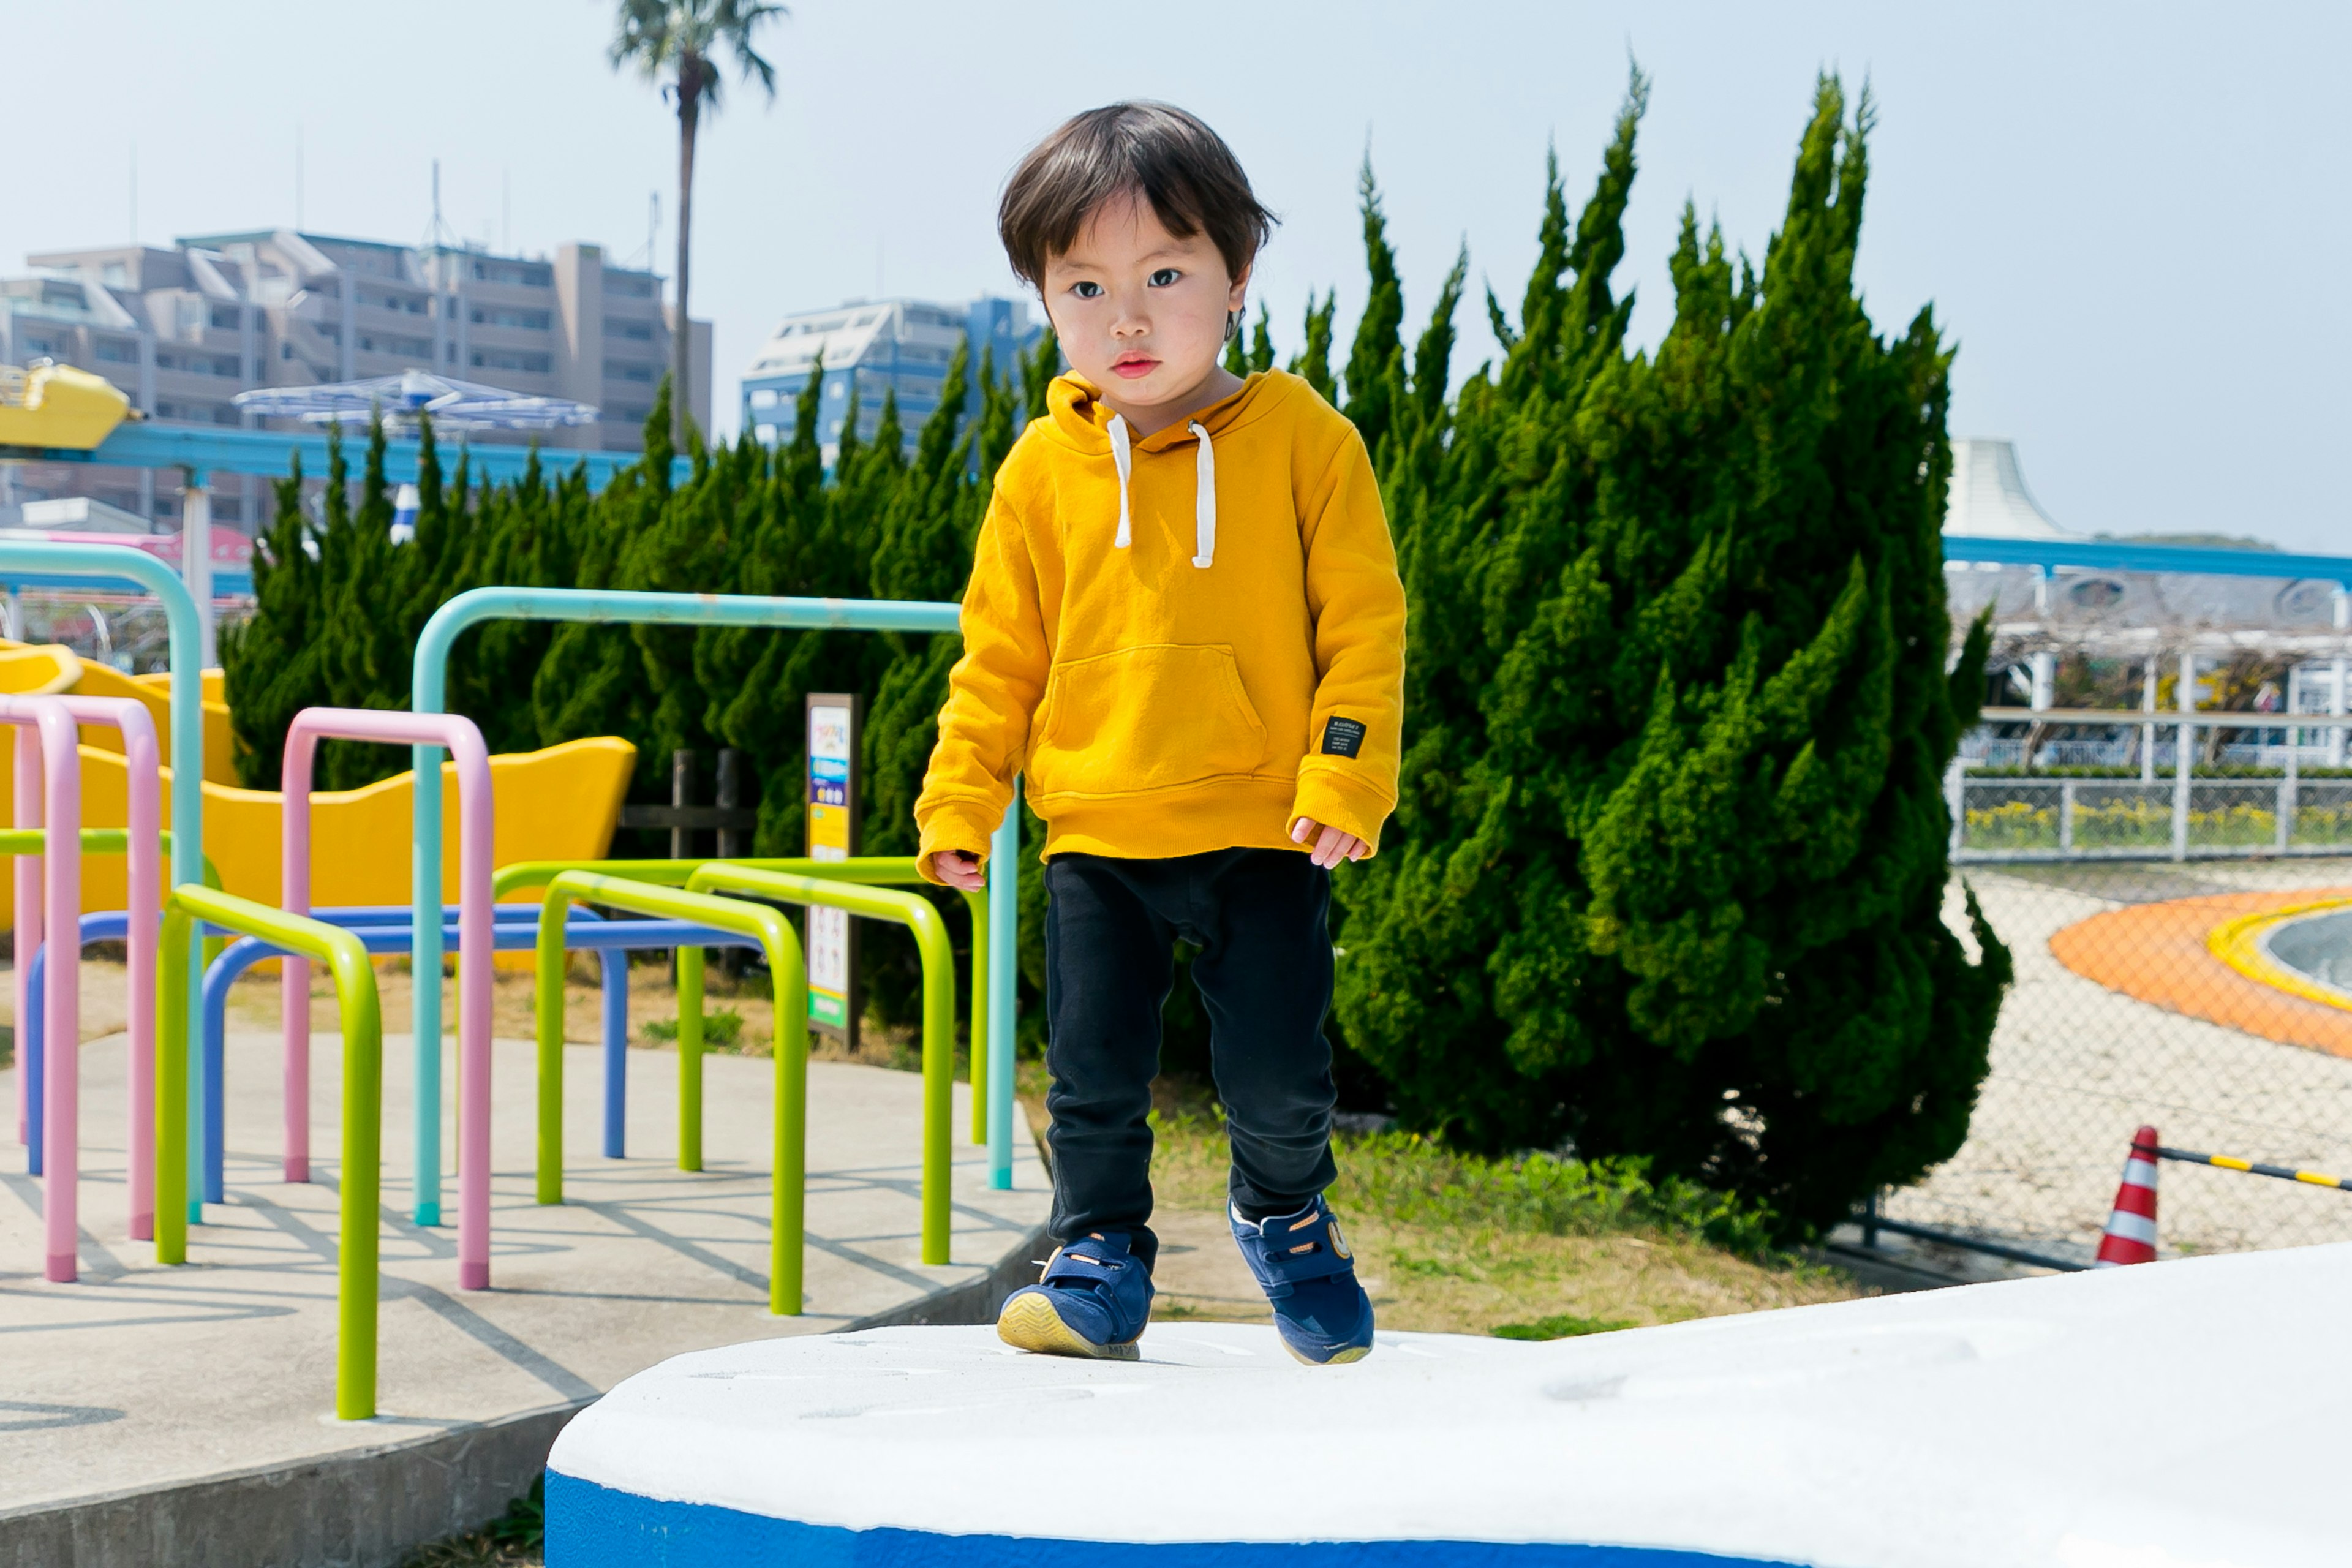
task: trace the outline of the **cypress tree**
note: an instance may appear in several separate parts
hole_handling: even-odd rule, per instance
[[[1366,302],[1346,367],[1346,400],[1341,409],[1357,428],[1370,451],[1384,448],[1390,434],[1395,399],[1401,395],[1402,356],[1399,332],[1403,317],[1402,289],[1368,155],[1359,176],[1359,198],[1370,282]],[[1326,306],[1324,329],[1328,339],[1330,306]]]
[[[653,700],[646,688],[637,642],[627,626],[565,623],[556,627],[532,679],[531,701],[541,744],[600,734],[624,735],[639,745],[633,795],[641,801],[667,800],[669,757],[646,743]],[[617,472],[593,502],[564,510],[569,536],[562,544],[575,587],[623,587],[623,565],[630,542],[656,522],[671,494],[674,449],[669,437],[671,388],[664,379],[644,426],[644,459],[635,468]]]
[[[1979,919],[1976,964],[1941,919],[1947,826],[1937,783],[1980,682],[1981,631],[1948,680],[1938,530],[1949,458],[1943,426],[1950,357],[1926,311],[1896,340],[1875,337],[1852,285],[1866,170],[1867,104],[1848,124],[1838,83],[1824,79],[1799,153],[1787,216],[1755,275],[1686,215],[1674,265],[1676,320],[1654,358],[1622,350],[1632,300],[1612,294],[1644,86],[1637,76],[1593,195],[1571,226],[1553,165],[1537,264],[1497,376],[1475,375],[1456,398],[1450,428],[1426,385],[1445,341],[1434,320],[1416,358],[1414,413],[1382,455],[1412,616],[1406,771],[1391,849],[1344,879],[1340,1012],[1351,1041],[1385,1072],[1405,1119],[1487,1148],[1571,1141],[1586,1153],[1633,1153],[1774,1205],[1792,1234],[1832,1222],[1872,1186],[1912,1179],[1960,1142],[2008,964]]]
[[[1276,353],[1270,332],[1270,316],[1265,304],[1261,302],[1257,320],[1252,328],[1250,347],[1242,374],[1261,373],[1273,368]]]
[[[1318,306],[1310,290],[1305,320],[1305,348],[1286,366],[1291,373],[1300,375],[1327,401],[1336,405],[1339,398],[1329,363],[1337,296],[1336,289],[1329,291],[1321,304]]]
[[[804,696],[811,690],[835,689],[827,680],[842,672],[818,632],[714,627],[696,644],[698,668],[715,706],[709,726],[747,754],[761,785],[754,847],[762,856],[799,855],[804,848]],[[824,475],[817,425],[824,369],[819,360],[798,399],[793,439],[766,458],[767,468],[740,568],[740,591],[765,595],[853,595],[851,551],[841,539]]]
[[[279,788],[285,732],[298,711],[313,701],[320,679],[320,570],[304,507],[302,470],[298,457],[288,477],[275,482],[276,512],[271,527],[257,542],[252,561],[257,606],[251,616],[222,625],[219,638],[230,717],[234,760],[239,782],[248,788]]]

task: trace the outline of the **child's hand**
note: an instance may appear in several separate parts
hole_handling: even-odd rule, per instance
[[[1291,835],[1294,842],[1305,844],[1313,837],[1315,840],[1311,858],[1315,865],[1327,868],[1336,866],[1341,860],[1360,860],[1370,852],[1364,840],[1333,826],[1319,824],[1302,816],[1294,825]]]
[[[983,880],[981,858],[977,855],[961,851],[936,851],[932,857],[932,869],[947,885],[966,891],[977,891],[982,889]]]

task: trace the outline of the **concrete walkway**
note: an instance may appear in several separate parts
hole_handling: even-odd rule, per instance
[[[0,1142],[0,1565],[57,1559],[26,1555],[34,1517],[73,1505],[395,1449],[539,1413],[560,1416],[634,1373],[685,1351],[881,1321],[975,1321],[1038,1248],[1049,1186],[1024,1131],[1016,1138],[1014,1191],[987,1190],[984,1152],[967,1143],[968,1090],[957,1088],[953,1264],[931,1268],[918,1262],[919,1078],[836,1062],[811,1066],[805,1316],[767,1314],[770,1062],[726,1056],[707,1058],[706,1172],[675,1171],[675,1056],[632,1052],[627,1160],[601,1159],[601,1070],[594,1047],[567,1048],[566,1205],[545,1208],[533,1202],[532,1048],[523,1041],[498,1042],[491,1290],[457,1289],[454,1226],[425,1231],[409,1225],[410,1047],[401,1036],[386,1044],[380,1420],[361,1425],[332,1422],[341,1041],[323,1034],[313,1044],[313,1184],[278,1181],[278,1047],[274,1036],[236,1035],[229,1047],[228,1199],[190,1232],[189,1268],[159,1268],[150,1245],[124,1239],[122,1037],[84,1047],[81,1283],[52,1286],[41,1279],[38,1185],[13,1136]],[[395,1562],[327,1520],[320,1554],[269,1561]],[[76,1562],[121,1561],[94,1540]],[[0,1102],[13,1110],[14,1081],[0,1072]],[[253,1561],[207,1551],[174,1561]]]

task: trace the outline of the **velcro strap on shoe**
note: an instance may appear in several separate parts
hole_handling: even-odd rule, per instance
[[[1319,1208],[1288,1229],[1279,1222],[1268,1222],[1246,1251],[1269,1294],[1285,1294],[1299,1284],[1351,1271],[1352,1258],[1335,1244],[1328,1213]]]
[[[1134,1260],[1128,1254],[1066,1247],[1056,1251],[1042,1276],[1041,1283],[1048,1285],[1061,1284],[1102,1285],[1111,1281]]]

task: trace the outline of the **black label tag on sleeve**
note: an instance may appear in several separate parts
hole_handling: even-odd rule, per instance
[[[1327,721],[1320,749],[1323,753],[1355,758],[1366,735],[1366,727],[1361,721],[1336,715]]]

